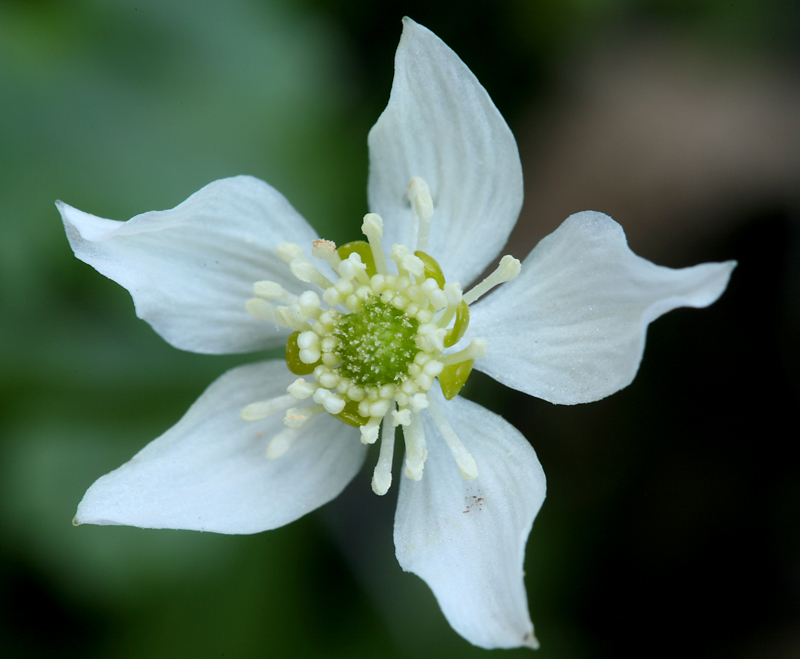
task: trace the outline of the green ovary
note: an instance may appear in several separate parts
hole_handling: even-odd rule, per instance
[[[355,385],[375,385],[400,384],[406,379],[409,366],[419,351],[415,339],[419,323],[416,319],[410,318],[402,311],[379,300],[366,305],[362,311],[342,316],[334,333],[341,343],[336,351],[341,360],[339,371],[341,375],[351,379]]]

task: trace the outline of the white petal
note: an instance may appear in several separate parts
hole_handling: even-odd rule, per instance
[[[428,184],[435,204],[428,252],[439,261],[447,278],[466,285],[480,274],[503,247],[520,211],[523,195],[522,172],[516,143],[510,130],[485,90],[458,56],[433,33],[405,17],[402,37],[396,54],[394,80],[388,105],[369,134],[370,170],[368,191],[370,209],[384,218],[387,248],[395,241],[411,247],[411,213],[406,189],[412,177],[422,177]]]
[[[448,402],[436,391],[440,406],[450,424],[476,460],[479,476],[470,482],[463,479],[445,442],[432,421],[426,415],[425,428],[429,453],[421,481],[402,478],[395,524],[395,543],[398,560],[403,569],[419,575],[431,587],[444,614],[454,629],[471,643],[484,648],[536,647],[523,580],[524,549],[533,521],[545,497],[545,476],[534,451],[522,435],[498,415],[460,397]]]
[[[160,335],[174,346],[190,351],[213,354],[252,351],[279,345],[287,331],[254,318],[245,309],[246,300],[253,297],[253,283],[262,280],[273,280],[292,290],[298,285],[286,265],[277,258],[275,250],[279,242],[292,241],[308,246],[318,236],[280,193],[266,183],[251,177],[242,176],[214,181],[171,210],[147,212],[124,222],[101,219],[57,201],[70,243],[77,257],[126,288],[132,295],[138,316],[149,322]]]
[[[86,493],[78,508],[76,523],[115,524],[154,528],[201,530],[233,534],[253,533],[282,526],[321,506],[339,494],[363,464],[365,449],[358,439],[358,431],[325,414],[313,420],[282,457],[275,459],[266,458],[266,448],[271,438],[285,428],[280,413],[261,421],[249,422],[241,420],[238,413],[246,404],[284,394],[293,377],[280,360],[252,364],[232,369],[215,381],[201,396],[176,425],[143,449],[127,463],[96,481]]]
[[[554,403],[571,404],[595,401],[622,389],[634,379],[643,354],[647,325],[667,311],[683,306],[705,307],[717,300],[726,287],[735,262],[708,263],[682,269],[663,268],[635,255],[629,248],[622,228],[606,215],[589,211],[572,215],[557,230],[540,242],[523,263],[521,275],[474,306],[469,331],[488,339],[487,357],[475,361],[475,367],[510,387]]]

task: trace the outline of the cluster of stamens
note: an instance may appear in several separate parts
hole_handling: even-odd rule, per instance
[[[293,242],[279,245],[277,253],[297,279],[320,288],[321,295],[310,289],[297,296],[270,280],[255,283],[255,297],[247,302],[247,310],[254,316],[292,330],[286,349],[287,367],[299,377],[288,388],[288,395],[247,405],[240,414],[244,420],[258,420],[283,410],[286,429],[271,439],[266,454],[272,459],[284,454],[305,425],[324,412],[360,429],[363,444],[376,443],[383,427],[380,454],[373,479],[375,493],[384,494],[390,486],[395,427],[402,426],[406,445],[405,475],[419,481],[427,453],[419,412],[427,408],[451,449],[463,478],[472,479],[478,475],[475,462],[427,393],[438,377],[445,399],[452,399],[465,384],[476,358],[485,356],[486,340],[473,338],[462,350],[444,353],[462,339],[469,323],[469,304],[495,285],[514,278],[520,271],[520,262],[506,255],[497,270],[465,295],[457,282],[446,283],[439,264],[425,252],[433,204],[426,182],[415,177],[409,185],[409,198],[417,235],[417,250],[412,253],[407,247],[395,244],[389,254],[397,273],[391,272],[382,247],[382,218],[372,213],[365,216],[361,229],[369,242],[357,241],[338,247],[329,240],[314,240],[311,256],[328,264],[336,277],[326,276]],[[294,407],[297,401],[310,401],[309,405]]]

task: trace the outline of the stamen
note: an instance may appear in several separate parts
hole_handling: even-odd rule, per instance
[[[403,431],[406,447],[406,462],[404,472],[407,477],[413,480],[419,481],[421,479],[425,460],[427,456],[426,443],[420,415],[416,414],[412,416],[411,422],[408,426],[403,426]]]
[[[301,432],[301,428],[286,428],[272,438],[266,450],[266,457],[270,459],[275,459],[284,455]]]
[[[296,402],[296,398],[290,394],[288,394],[269,400],[256,402],[248,405],[243,408],[240,413],[240,418],[246,421],[258,421],[288,408]]]
[[[333,241],[327,240],[317,240],[312,242],[312,256],[318,259],[325,260],[336,272],[341,259],[336,249],[336,245]]]
[[[284,424],[291,428],[300,428],[306,424],[310,419],[319,414],[325,412],[324,406],[320,404],[302,408],[291,408],[287,410],[283,420]]]
[[[446,284],[443,290],[446,300],[446,307],[444,313],[435,323],[440,327],[446,327],[456,314],[459,305],[463,299],[461,288],[456,281],[455,283]]]
[[[376,272],[385,276],[389,272],[387,266],[382,246],[383,226],[383,222],[381,217],[374,213],[368,213],[364,218],[361,229],[363,234],[367,237],[372,251],[375,262]]]
[[[393,427],[396,427],[400,425],[406,426],[411,423],[411,411],[406,408],[398,410],[394,410],[391,412],[392,422]]]
[[[268,302],[266,300],[259,298],[252,298],[246,301],[245,306],[246,310],[254,317],[259,320],[270,322],[276,322],[275,311],[274,307]]]
[[[458,467],[460,473],[465,480],[472,480],[476,478],[478,474],[477,467],[474,458],[464,446],[460,439],[452,429],[435,401],[430,400],[429,411],[432,418],[437,425],[449,447]]]
[[[361,257],[357,252],[353,252],[349,257],[341,262],[337,271],[340,276],[349,280],[356,279],[361,285],[369,285],[370,279],[366,272],[367,266],[362,262]]]
[[[436,352],[441,352],[444,348],[444,340],[447,332],[444,328],[438,327],[433,322],[425,325],[421,325],[418,330],[417,343],[421,349]]]
[[[392,424],[390,415],[386,415],[383,420],[381,432],[381,441],[379,457],[373,473],[372,488],[375,493],[381,496],[385,494],[389,490],[392,480],[392,468],[395,438],[395,430]]]
[[[299,311],[299,306],[296,310],[292,307],[281,306],[274,309],[274,322],[286,328],[300,331],[304,331],[309,329],[308,325],[305,321],[306,319],[297,315],[294,311]]]
[[[471,359],[482,358],[486,356],[487,343],[486,339],[480,338],[473,338],[467,347],[457,352],[439,356],[437,360],[446,366]]]
[[[427,183],[421,178],[415,177],[410,180],[408,188],[408,198],[411,203],[413,223],[417,237],[417,250],[426,251],[429,238],[430,223],[433,213],[433,201]]]
[[[299,307],[300,311],[305,315],[307,320],[308,319],[312,318],[317,319],[321,316],[320,301],[319,296],[313,291],[308,290],[299,296],[296,303]]]
[[[315,364],[320,360],[321,356],[320,343],[319,336],[312,331],[302,331],[297,338],[297,343],[299,350],[299,357],[302,362],[306,364]]]
[[[360,427],[361,435],[361,442],[364,444],[372,444],[376,442],[378,438],[380,424],[383,417],[371,417],[368,422]]]
[[[398,275],[401,277],[408,276],[409,271],[405,266],[404,262],[407,257],[411,256],[411,252],[405,246],[398,244],[394,244],[390,253],[390,258],[395,262],[398,269]]]
[[[298,244],[287,242],[279,244],[276,251],[279,258],[287,264],[298,258],[304,258],[302,249]]]
[[[270,281],[259,281],[254,284],[254,293],[256,297],[271,301],[276,300],[289,304],[293,304],[298,300],[297,296],[288,292],[278,283]]]
[[[313,399],[316,402],[321,404],[329,414],[335,415],[341,413],[343,410],[346,402],[339,396],[328,389],[323,387],[320,387],[314,392]]]
[[[295,277],[301,281],[315,284],[324,290],[334,285],[328,278],[321,274],[317,268],[303,257],[294,259],[290,263],[290,270]]]
[[[312,383],[308,382],[302,378],[298,378],[288,387],[287,391],[297,400],[303,400],[311,397],[319,386],[319,383]]]
[[[464,301],[469,305],[474,302],[492,288],[498,285],[515,279],[519,274],[521,270],[521,265],[520,261],[509,255],[502,256],[502,258],[496,270],[485,279],[474,287],[463,296]]]
[[[411,407],[412,411],[417,412],[428,407],[429,405],[429,399],[427,395],[421,393],[417,393],[412,396],[409,403]]]
[[[342,260],[349,258],[354,253],[358,254],[362,263],[365,265],[368,279],[377,274],[375,266],[374,256],[370,244],[365,241],[357,240],[359,241],[352,241],[341,246],[336,250]]]

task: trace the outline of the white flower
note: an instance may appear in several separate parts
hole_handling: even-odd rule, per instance
[[[598,400],[631,383],[640,363],[648,323],[678,306],[705,307],[725,290],[734,262],[675,270],[657,266],[632,254],[620,226],[604,215],[590,211],[573,215],[522,262],[504,256],[494,275],[463,294],[458,282],[471,283],[496,257],[517,218],[522,202],[522,173],[514,137],[485,91],[455,54],[430,31],[405,18],[389,105],[370,133],[369,204],[362,228],[369,242],[339,248],[320,238],[277,191],[255,178],[237,177],[213,182],[170,211],[144,213],[124,223],[95,217],[58,202],[75,256],[130,290],[138,314],[175,347],[203,353],[244,352],[287,344],[288,361],[270,361],[234,368],[215,381],[177,424],[126,463],[91,486],[79,506],[75,522],[203,530],[225,533],[253,533],[285,525],[336,497],[362,466],[368,445],[383,434],[372,486],[381,495],[390,487],[395,428],[401,425],[407,451],[395,523],[395,546],[401,566],[426,580],[455,631],[482,648],[536,646],[521,572],[525,543],[545,495],[545,474],[527,440],[501,417],[455,395],[474,365],[502,383],[554,403],[571,404]],[[491,287],[514,279],[477,304],[472,304]]]

